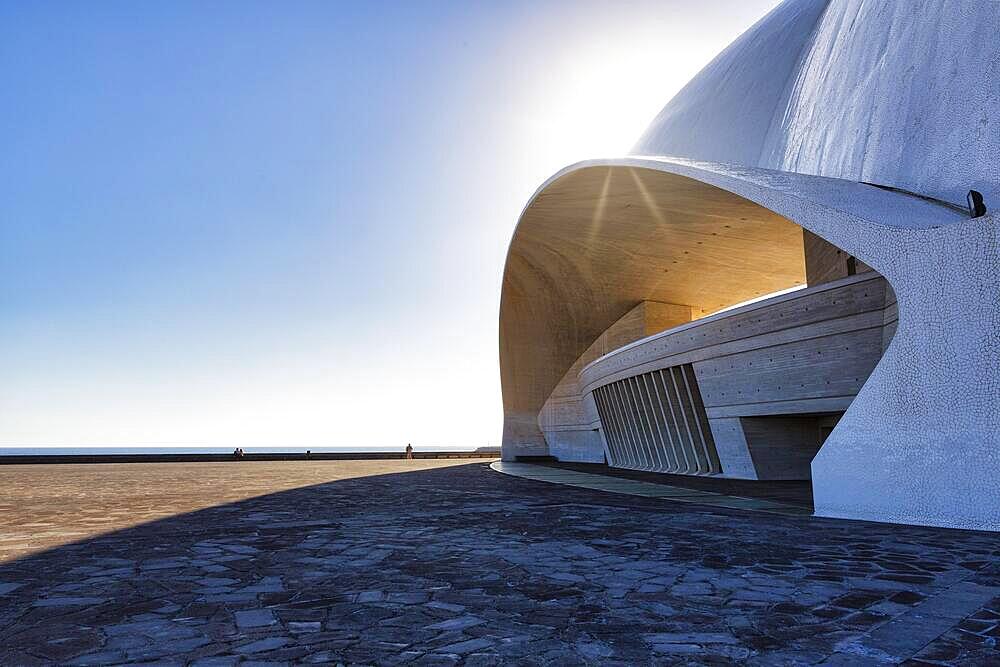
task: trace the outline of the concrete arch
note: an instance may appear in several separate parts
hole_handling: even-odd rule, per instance
[[[500,357],[505,419],[503,440],[504,458],[546,452],[537,420],[540,407],[561,377],[595,338],[633,305],[645,299],[715,309],[803,282],[799,225],[870,264],[891,282],[899,298],[900,324],[892,345],[813,463],[814,492],[819,515],[994,529],[1000,528],[1000,509],[987,496],[1000,466],[1000,276],[995,218],[969,219],[951,208],[912,196],[850,181],[728,165],[663,158],[631,157],[583,162],[560,171],[539,188],[523,212],[508,250],[500,311]]]

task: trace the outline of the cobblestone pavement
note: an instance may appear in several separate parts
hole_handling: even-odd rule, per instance
[[[46,548],[180,514],[272,493],[331,481],[397,472],[426,470],[455,465],[468,461],[424,459],[420,460],[284,462],[172,463],[37,465],[0,465],[0,563]]]
[[[98,492],[71,489],[52,465],[45,472],[56,490],[28,494],[49,499],[44,530],[80,539],[0,563],[0,665],[149,663],[202,665],[316,663],[442,665],[853,664],[1000,664],[1000,535],[781,516],[617,495],[520,479],[493,472],[485,463],[400,468],[409,462],[392,462],[376,475],[306,485],[309,476],[350,477],[350,466],[323,470],[323,464],[231,464],[231,469],[185,468],[183,474],[162,470],[144,487],[108,472],[88,483],[113,485]],[[4,487],[0,526],[4,539],[33,532],[33,502],[19,505]],[[136,502],[149,519],[193,506],[193,511],[130,527],[116,527]],[[39,471],[4,469],[0,479],[27,488],[40,485]],[[98,499],[115,529],[99,536]],[[174,506],[142,505],[161,496],[175,499]],[[251,476],[253,483],[228,483],[226,474]]]

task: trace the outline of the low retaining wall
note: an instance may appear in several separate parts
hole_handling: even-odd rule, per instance
[[[387,460],[406,459],[406,452],[321,452],[308,454],[303,453],[248,453],[238,460],[231,454],[131,454],[21,455],[0,456],[0,465],[25,464],[137,463],[216,462],[275,461],[306,461]],[[500,452],[496,451],[441,451],[413,452],[413,459],[462,459],[499,458]]]

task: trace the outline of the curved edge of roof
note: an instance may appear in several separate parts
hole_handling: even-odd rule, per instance
[[[520,213],[511,240],[515,238],[525,214],[550,185],[569,173],[592,167],[629,167],[649,169],[686,177],[721,188],[774,211],[795,222],[806,206],[817,206],[853,219],[857,223],[876,226],[888,230],[909,231],[934,228],[967,220],[968,216],[959,213],[952,205],[927,199],[918,195],[849,180],[726,163],[700,161],[668,156],[626,156],[583,160],[564,167],[544,181],[531,196]]]

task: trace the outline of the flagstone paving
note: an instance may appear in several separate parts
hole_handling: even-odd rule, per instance
[[[366,462],[352,478],[350,464],[278,462],[171,470],[59,474],[58,466],[0,470],[0,533],[5,544],[28,545],[0,562],[0,664],[147,664],[244,665],[311,663],[443,665],[854,664],[998,664],[1000,660],[1000,535],[839,521],[738,510],[557,485],[499,474],[483,462],[404,468],[409,462]],[[139,506],[146,523],[126,526],[131,506]],[[30,536],[38,529],[49,535],[43,549]],[[9,485],[26,491],[23,505]]]

